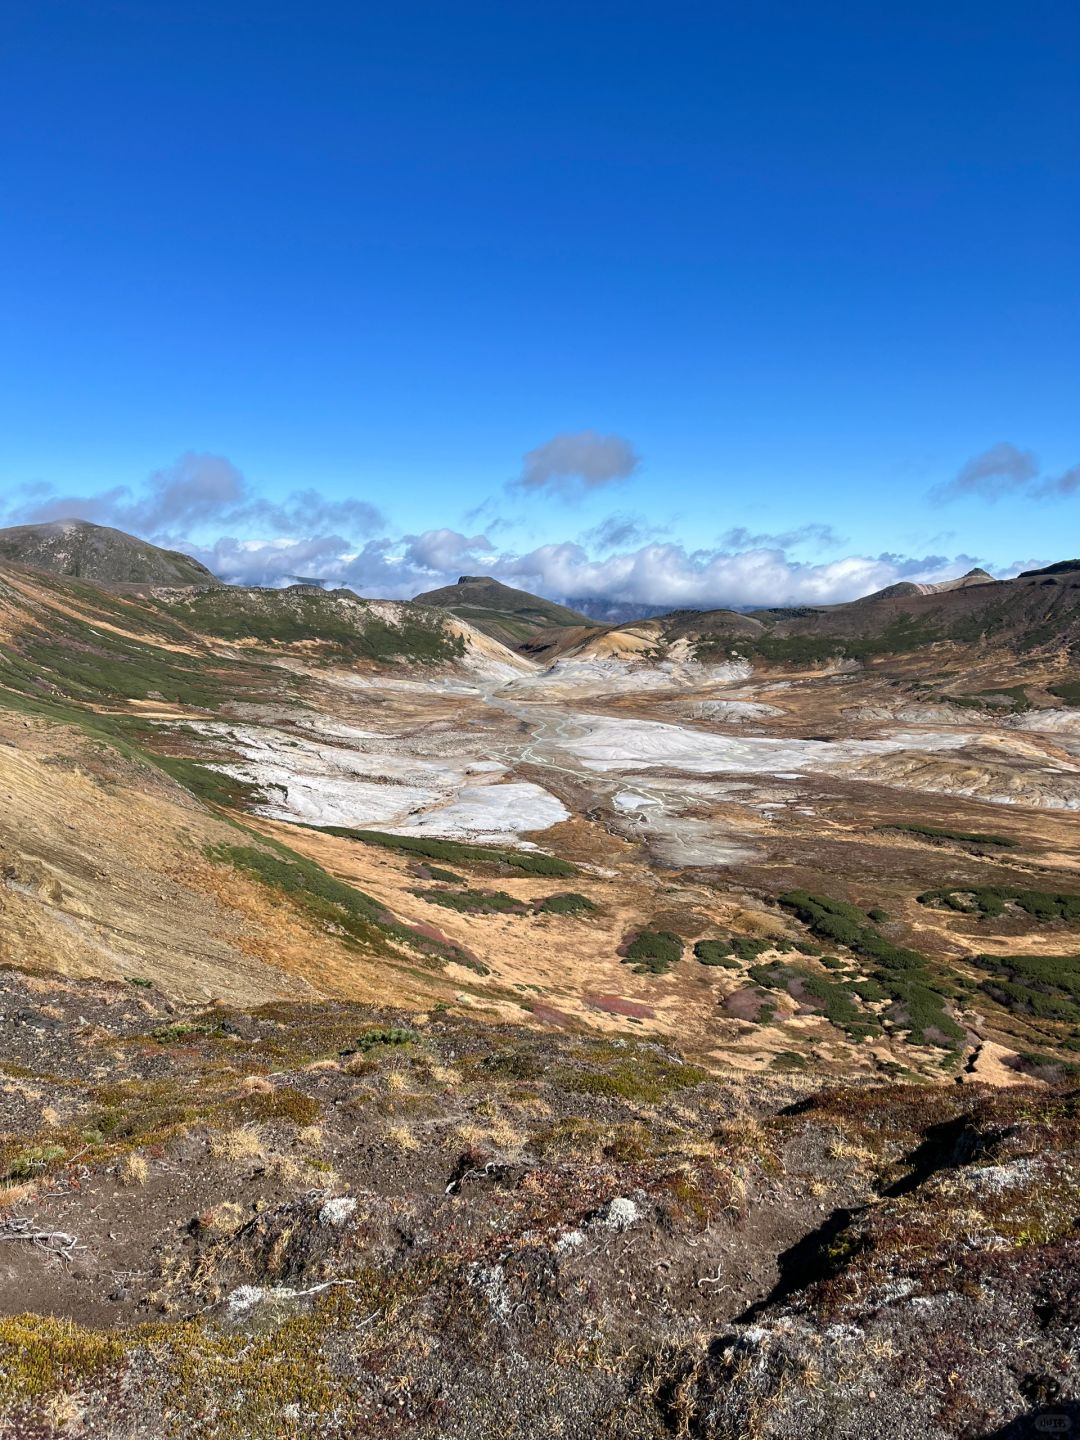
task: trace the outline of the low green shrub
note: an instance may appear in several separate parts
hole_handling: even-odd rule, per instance
[[[730,942],[733,952],[738,959],[747,963],[754,961],[767,950],[777,948],[776,944],[772,941],[760,938],[740,935],[733,935]]]
[[[855,1039],[880,1034],[880,1025],[872,1018],[867,1016],[852,999],[852,986],[833,981],[805,968],[775,961],[753,965],[748,974],[762,989],[785,992],[801,1003],[821,1009],[829,1021]]]
[[[733,958],[732,943],[727,939],[705,939],[697,942],[694,947],[695,958],[703,965],[738,970],[740,966],[737,960]]]
[[[802,1071],[808,1068],[810,1062],[806,1056],[798,1052],[787,1050],[776,1053],[771,1062],[772,1068],[783,1071]]]
[[[16,1155],[7,1168],[5,1178],[9,1180],[18,1181],[30,1179],[41,1174],[51,1165],[65,1158],[67,1154],[65,1147],[58,1145],[39,1145],[29,1147]]]
[[[473,914],[524,914],[527,909],[525,903],[505,892],[468,889],[458,892],[422,889],[413,889],[410,893],[433,904],[464,913]]]
[[[1080,919],[1080,893],[1046,892],[1028,888],[996,885],[981,887],[962,886],[938,888],[923,892],[916,898],[921,905],[941,905],[961,913],[976,913],[982,917],[996,918],[1005,914],[1009,905],[1013,905],[1040,923],[1059,921],[1075,922]]]
[[[645,1055],[636,1055],[630,1059],[619,1061],[604,1071],[561,1070],[554,1078],[559,1088],[569,1091],[645,1104],[657,1104],[679,1090],[694,1087],[711,1079],[709,1072],[694,1065],[682,1065]]]
[[[406,1027],[384,1026],[373,1026],[364,1031],[356,1038],[353,1048],[356,1051],[366,1052],[381,1047],[397,1047],[415,1044],[419,1039],[417,1032]]]
[[[549,896],[537,902],[535,908],[540,913],[548,913],[560,915],[581,915],[596,911],[597,906],[587,897],[577,893],[570,892]]]
[[[1080,955],[1016,955],[1008,956],[977,955],[972,963],[991,977],[981,982],[980,989],[1006,1008],[1015,1013],[1076,1025],[1080,1023]]]
[[[165,1045],[179,1043],[197,1036],[207,1036],[216,1033],[217,1026],[207,1023],[183,1021],[162,1025],[151,1031],[151,1037],[160,1044]]]
[[[312,827],[326,833],[372,845],[438,860],[468,864],[486,864],[509,867],[533,875],[568,877],[578,873],[576,866],[540,852],[522,851],[466,843],[430,837],[400,836],[377,831],[335,826]]]
[[[638,973],[665,974],[683,957],[683,943],[680,937],[671,932],[646,930],[639,933],[628,946],[623,960]]]
[[[908,1038],[913,1044],[930,1044],[953,1050],[965,1039],[966,1032],[946,1011],[940,985],[932,976],[927,959],[918,952],[895,945],[875,929],[868,914],[850,903],[795,889],[779,897],[779,903],[803,921],[817,938],[840,944],[876,965],[878,979],[891,1000],[890,1019],[909,1031]]]

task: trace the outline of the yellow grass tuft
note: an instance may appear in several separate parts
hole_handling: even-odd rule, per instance
[[[409,1126],[403,1124],[392,1127],[385,1132],[384,1140],[394,1148],[406,1152],[416,1152],[419,1148],[419,1142],[414,1132]]]
[[[244,1221],[248,1213],[238,1204],[231,1202],[223,1202],[201,1217],[201,1228],[212,1233],[223,1234],[235,1232]]]
[[[272,1151],[266,1158],[266,1172],[286,1186],[295,1186],[301,1183],[310,1185],[310,1170],[298,1163],[292,1156]]]
[[[262,1158],[264,1147],[259,1132],[252,1126],[242,1126],[227,1130],[213,1132],[208,1139],[208,1150],[214,1158],[237,1162]]]
[[[120,1179],[122,1184],[132,1188],[142,1186],[147,1180],[149,1173],[149,1166],[147,1161],[143,1156],[136,1153],[130,1153],[125,1158],[120,1168]]]
[[[37,1184],[33,1181],[27,1182],[11,1182],[0,1184],[0,1211],[19,1206],[32,1197],[37,1192]]]

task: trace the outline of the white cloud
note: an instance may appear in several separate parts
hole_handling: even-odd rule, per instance
[[[300,539],[277,538],[270,540],[254,540],[223,536],[209,546],[184,544],[179,547],[202,562],[217,576],[229,583],[266,586],[282,586],[292,583],[302,576],[333,584],[344,584],[347,567],[348,542],[338,534]]]
[[[283,583],[282,577],[298,574],[321,575],[371,596],[402,599],[455,582],[462,571],[490,574],[503,581],[557,599],[595,599],[620,604],[682,608],[710,608],[833,603],[854,599],[903,579],[933,582],[955,577],[979,563],[969,555],[909,557],[899,555],[851,556],[816,564],[791,560],[781,549],[760,547],[744,551],[711,550],[691,551],[675,543],[654,543],[596,556],[580,544],[569,541],[541,546],[525,554],[480,552],[486,537],[469,537],[450,530],[434,530],[421,536],[372,540],[356,553],[333,555],[333,537],[319,550],[232,547],[228,553],[199,551],[197,556],[227,579],[252,583]]]
[[[689,551],[677,544],[654,544],[595,560],[576,544],[547,545],[499,567],[498,574],[557,597],[601,598],[614,601],[685,608],[705,608],[832,603],[854,599],[902,579],[934,581],[953,577],[971,557],[910,559],[893,556],[851,556],[818,565],[789,560],[781,549],[759,548],[740,552],[718,551]]]
[[[193,554],[227,582],[282,586],[302,576],[350,586],[365,595],[401,599],[454,582],[460,573],[485,573],[556,599],[593,599],[618,605],[705,608],[831,603],[853,599],[902,579],[937,581],[960,573],[978,562],[971,556],[852,555],[815,563],[789,558],[788,547],[808,542],[835,550],[843,543],[827,525],[812,524],[777,535],[752,533],[743,528],[728,531],[718,546],[693,550],[665,540],[638,517],[614,514],[576,541],[545,544],[523,554],[492,542],[493,527],[472,535],[444,527],[401,536],[385,535],[379,513],[365,500],[327,501],[314,490],[300,490],[279,503],[258,498],[241,472],[224,457],[189,453],[167,468],[154,472],[136,494],[124,486],[80,498],[64,497],[39,484],[24,487],[7,511],[8,522],[76,515],[129,529]],[[585,434],[558,438],[532,455],[557,448],[534,467],[538,488],[556,486],[571,473],[583,484],[604,485],[638,462],[626,442]],[[971,477],[1031,472],[1021,451],[1012,458],[996,447],[960,472]],[[1053,484],[1062,495],[1080,487],[1079,472],[1069,472]]]
[[[175,527],[197,526],[206,519],[216,517],[243,503],[246,493],[246,483],[240,471],[223,456],[186,452],[171,466],[153,472],[147,482],[145,495],[133,505],[135,523],[139,528],[154,533]]]
[[[589,490],[594,490],[628,478],[640,467],[640,459],[630,442],[616,435],[601,435],[591,429],[559,434],[524,455],[521,472],[515,484],[526,491],[557,493],[567,497]]]
[[[462,565],[475,565],[479,557],[491,552],[491,542],[484,534],[468,537],[449,529],[442,528],[428,531],[418,536],[406,537],[404,557],[407,564],[426,571],[443,572],[460,569]]]
[[[587,547],[602,551],[621,549],[642,544],[666,532],[669,527],[653,525],[643,517],[624,514],[612,514],[581,535],[580,539]]]
[[[992,502],[1012,494],[1022,494],[1026,499],[1039,501],[1067,498],[1080,493],[1080,464],[1072,466],[1060,475],[1039,477],[1039,461],[1032,451],[1019,449],[1009,442],[999,442],[985,451],[969,459],[951,480],[933,488],[926,497],[934,503],[944,503],[966,497],[978,497]]]
[[[353,536],[369,534],[384,523],[376,507],[362,500],[328,501],[312,488],[291,493],[282,503],[258,498],[243,473],[224,456],[187,451],[171,465],[152,472],[138,491],[122,485],[91,495],[60,494],[40,484],[24,487],[7,509],[3,523],[25,523],[74,518],[112,526],[171,544],[180,536],[213,527],[233,531],[256,528],[286,534],[310,534],[338,530]]]
[[[1080,464],[1071,467],[1060,476],[1044,479],[1032,492],[1036,498],[1049,498],[1075,495],[1080,489]]]
[[[847,543],[830,525],[810,523],[795,529],[779,533],[753,533],[743,526],[728,530],[721,538],[720,543],[726,549],[740,550],[760,548],[774,548],[785,549],[804,544],[834,548]]]

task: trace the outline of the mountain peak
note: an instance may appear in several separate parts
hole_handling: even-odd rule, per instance
[[[0,558],[58,574],[88,580],[106,586],[217,587],[223,583],[198,561],[183,552],[164,549],[119,530],[74,517],[0,529]]]
[[[593,628],[595,623],[576,611],[536,595],[504,584],[491,576],[461,575],[456,583],[416,595],[414,602],[450,610],[482,631],[512,648],[545,631],[586,626]]]

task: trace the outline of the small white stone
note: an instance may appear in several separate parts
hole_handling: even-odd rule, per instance
[[[558,1239],[554,1247],[555,1254],[562,1254],[578,1248],[584,1244],[586,1238],[582,1230],[573,1230],[565,1233]]]
[[[498,1264],[485,1266],[475,1263],[469,1267],[468,1277],[469,1282],[478,1288],[484,1296],[495,1319],[502,1321],[509,1319],[511,1303],[503,1266]]]
[[[252,1285],[242,1285],[229,1294],[226,1303],[231,1314],[238,1317],[248,1313],[268,1297],[265,1289]]]
[[[344,1225],[356,1211],[358,1202],[353,1196],[337,1196],[329,1199],[323,1204],[318,1213],[318,1221],[320,1225],[331,1227],[339,1227]]]
[[[622,1232],[641,1219],[641,1210],[634,1200],[627,1197],[615,1197],[597,1216],[595,1223],[613,1231]]]
[[[836,1323],[828,1326],[824,1333],[824,1338],[833,1343],[840,1343],[845,1341],[861,1339],[864,1333],[860,1327],[850,1324]]]

